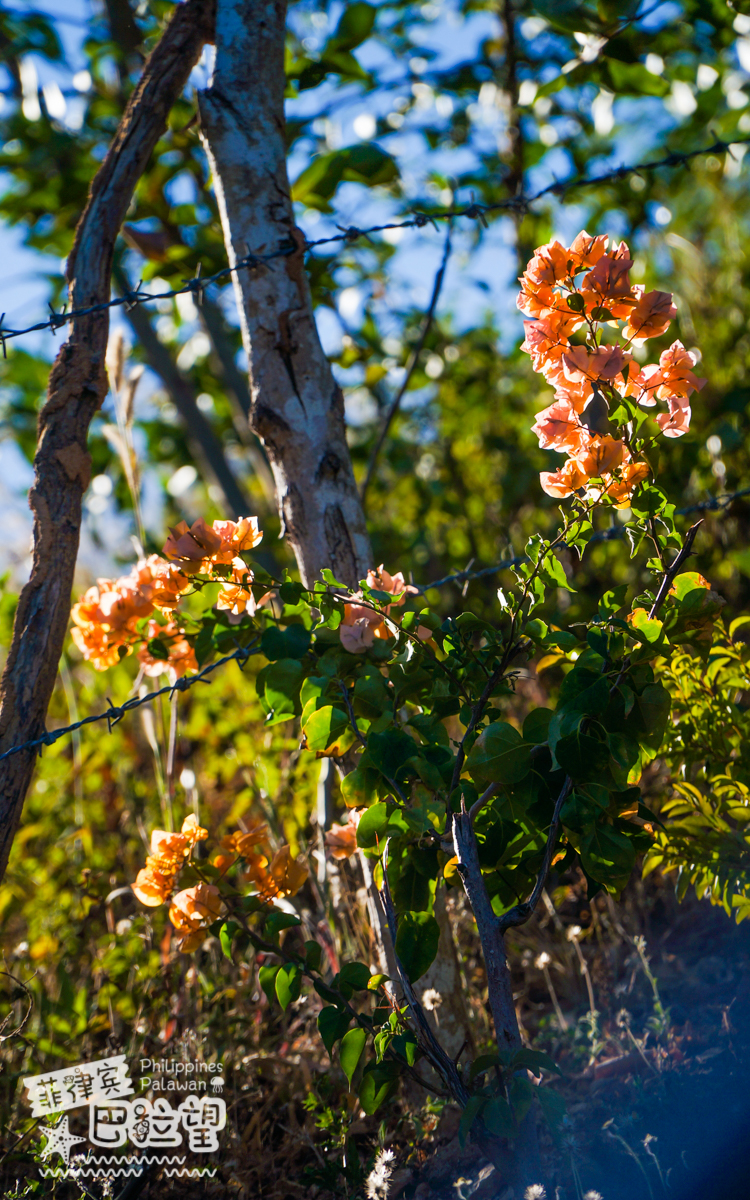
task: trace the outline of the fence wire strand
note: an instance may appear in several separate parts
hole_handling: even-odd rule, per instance
[[[561,197],[573,191],[617,181],[628,176],[649,173],[660,169],[683,166],[697,157],[720,153],[732,153],[732,147],[750,143],[750,136],[729,143],[719,139],[709,146],[687,152],[670,154],[661,159],[630,165],[622,165],[592,177],[582,175],[567,181],[555,181],[530,196],[522,194],[488,204],[476,203],[428,211],[414,210],[404,219],[361,228],[352,225],[341,229],[340,233],[321,238],[299,242],[290,240],[265,255],[248,254],[211,275],[203,276],[200,271],[192,278],[184,280],[181,287],[155,293],[143,291],[141,283],[133,290],[108,301],[73,310],[56,312],[52,307],[48,318],[22,329],[4,328],[6,312],[0,314],[0,341],[4,357],[8,357],[6,342],[33,333],[47,330],[55,333],[73,320],[118,307],[132,308],[138,305],[176,297],[191,292],[200,305],[203,293],[210,285],[224,280],[240,270],[258,268],[276,259],[300,252],[307,253],[320,247],[340,243],[350,245],[375,233],[424,227],[430,224],[437,228],[436,222],[464,218],[478,221],[484,228],[488,228],[487,215],[507,211],[526,212],[532,204],[549,196]]]
[[[174,683],[140,697],[133,697],[118,706],[111,704],[106,711],[88,716],[70,725],[46,732],[42,736],[10,748],[0,755],[0,761],[25,750],[39,748],[40,753],[45,746],[51,745],[64,736],[74,732],[89,724],[107,720],[109,731],[128,713],[165,695],[173,696],[177,692],[183,692],[200,682],[207,682],[207,676],[218,668],[232,661],[237,661],[242,669],[260,640],[259,638],[246,647],[240,648],[207,666],[194,676],[178,678]]]
[[[87,725],[107,720],[109,731],[128,713],[164,695],[172,696],[177,692],[188,691],[195,683],[208,682],[207,677],[220,666],[236,660],[243,669],[261,639],[257,638],[246,647],[240,648],[207,666],[194,676],[181,678],[169,685],[141,697],[133,697],[118,706],[112,705],[102,713],[94,714],[67,726],[52,730],[37,738],[10,748],[0,755],[0,761],[13,755],[31,749],[43,749],[66,735],[77,731]],[[417,587],[418,594],[423,594],[451,583],[466,585],[470,582],[498,574],[502,571],[521,565],[527,558],[523,555],[513,557],[491,566],[474,571],[466,569]],[[734,500],[750,495],[750,487],[727,495],[708,499],[677,511],[681,516],[698,512],[725,510]],[[617,540],[626,537],[626,526],[615,525],[593,534],[588,543]]]

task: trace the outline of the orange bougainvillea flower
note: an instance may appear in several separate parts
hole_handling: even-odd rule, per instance
[[[586,231],[581,231],[574,240],[568,252],[573,261],[576,272],[585,269],[593,268],[602,257],[606,251],[609,236],[605,235],[590,236]]]
[[[277,894],[283,897],[289,897],[297,894],[303,886],[309,875],[309,868],[302,858],[293,858],[288,845],[279,848],[274,855],[269,867],[269,871],[277,889]]]
[[[132,890],[140,902],[149,907],[157,907],[166,901],[171,893],[174,885],[174,874],[162,875],[147,859],[147,865],[140,870],[132,886]]]
[[[618,477],[605,489],[605,493],[615,504],[619,508],[625,508],[629,506],[636,486],[647,478],[650,473],[649,467],[644,463],[625,463],[618,473]]]
[[[680,437],[689,431],[691,416],[691,407],[676,405],[674,407],[670,406],[670,412],[657,415],[655,419],[665,437],[674,438]]]
[[[201,882],[193,887],[183,890],[174,896],[169,911],[169,919],[180,936],[179,949],[186,954],[197,948],[204,939],[208,926],[219,917],[222,909],[222,902],[218,888],[214,885]]]
[[[237,619],[245,613],[253,617],[258,606],[251,590],[253,575],[240,556],[232,560],[232,579],[221,583],[221,591],[217,600],[217,608],[228,612]],[[269,597],[267,592],[258,603],[262,603]]]
[[[673,303],[672,294],[655,290],[646,294],[643,285],[634,285],[633,290],[637,302],[630,312],[623,328],[623,335],[628,342],[641,343],[648,339],[663,334],[677,314],[677,310]]]
[[[609,346],[600,346],[591,352],[584,346],[571,347],[562,357],[563,370],[565,378],[576,384],[583,381],[614,380],[622,371],[625,365],[630,359],[630,355],[624,354],[620,345],[616,344]]]
[[[213,531],[220,537],[220,548],[213,556],[213,561],[220,563],[230,563],[243,552],[252,549],[261,542],[263,535],[260,529],[257,517],[246,517],[236,522],[229,520],[218,520],[213,522]]]
[[[575,456],[575,460],[588,478],[599,477],[610,473],[624,462],[626,451],[624,443],[608,436],[593,435],[587,445],[580,450]]]
[[[627,245],[623,242],[610,253],[602,255],[591,270],[584,277],[580,291],[589,309],[603,307],[611,313],[613,318],[627,317],[636,302],[629,279],[629,272],[633,265]]]
[[[331,829],[325,833],[325,843],[333,858],[341,860],[348,858],[357,850],[357,828],[361,814],[360,810],[353,809],[349,811],[349,821],[345,826],[333,823]]]
[[[643,368],[642,374],[645,388],[649,393],[670,404],[677,403],[687,407],[690,395],[704,387],[706,380],[696,377],[693,371],[696,360],[680,341],[676,341],[661,354],[658,367],[652,364]]]
[[[556,240],[537,248],[523,276],[533,285],[552,287],[569,279],[574,264],[569,250],[563,246]]]
[[[184,630],[173,620],[163,626],[154,621],[150,621],[147,628],[147,636],[149,640],[158,638],[167,647],[168,657],[164,659],[155,657],[144,644],[138,652],[137,656],[146,675],[150,677],[157,677],[166,672],[175,678],[181,678],[188,670],[197,671],[198,665],[193,648],[184,636]]]
[[[200,826],[197,818],[194,814],[190,814],[184,820],[181,829],[181,835],[185,837],[188,845],[191,848],[195,846],[197,842],[208,839],[208,830]]]
[[[152,555],[147,558],[139,561],[132,572],[136,579],[140,590],[148,597],[156,608],[169,610],[175,608],[182,594],[189,590],[192,585],[189,578],[180,572],[178,568],[157,555]]]
[[[246,829],[237,831],[222,838],[221,843],[222,848],[242,857],[247,857],[254,853],[254,847],[267,843],[269,839],[269,829],[265,820],[253,819],[249,823]]]
[[[155,907],[166,901],[174,888],[176,877],[183,865],[191,847],[198,841],[207,836],[207,830],[202,830],[194,816],[186,818],[181,832],[177,833],[156,829],[152,831],[150,845],[151,852],[147,859],[145,867],[139,872],[132,889],[137,898],[145,905]]]
[[[554,472],[540,472],[540,480],[543,491],[554,498],[566,498],[585,485],[589,478],[576,460],[571,458],[558,470]]]
[[[389,593],[400,598],[394,600],[393,605],[389,605],[386,611],[390,612],[392,607],[399,607],[403,605],[408,594],[418,594],[418,589],[412,585],[406,585],[402,571],[393,576],[381,565],[376,569],[370,569],[367,574],[367,585],[373,589]]]
[[[539,447],[547,449],[553,449],[571,454],[580,449],[584,440],[588,438],[588,432],[579,422],[575,411],[567,399],[560,399],[538,414],[532,429],[539,439]]]
[[[185,574],[194,574],[208,570],[211,556],[221,551],[222,537],[206,525],[205,521],[201,516],[190,526],[183,520],[175,527],[170,529],[170,535],[163,548],[163,552],[168,559],[176,561]]]
[[[524,321],[525,337],[521,349],[530,355],[534,369],[543,375],[553,385],[564,379],[562,356],[570,347],[568,336],[571,330],[571,321],[564,313],[553,313],[549,317],[535,321]]]
[[[631,451],[617,438],[599,436],[607,429],[607,414],[624,426],[629,406],[616,404],[617,395],[647,408],[665,402],[669,411],[655,417],[660,430],[666,437],[679,437],[687,431],[691,419],[690,395],[706,383],[692,372],[697,358],[678,341],[661,354],[659,363],[640,367],[619,343],[603,345],[599,326],[623,322],[626,341],[638,344],[663,334],[676,314],[672,294],[630,284],[629,273],[633,264],[627,243],[610,244],[606,236],[593,237],[583,230],[568,249],[555,240],[537,249],[521,279],[518,307],[534,320],[524,322],[525,338],[521,348],[530,355],[533,367],[555,387],[554,403],[538,414],[532,427],[541,447],[570,455],[562,468],[540,474],[543,491],[556,498],[564,498],[587,487],[589,501],[607,496],[616,506],[627,507],[635,489],[650,473],[646,463],[631,462]],[[584,344],[571,344],[570,337],[585,321],[588,326]],[[369,636],[363,631],[345,635],[351,643]],[[586,409],[592,396],[596,398],[595,409]]]
[[[375,638],[375,627],[367,618],[361,617],[347,621],[348,612],[339,628],[339,633],[342,646],[347,652],[355,654],[362,654],[374,644]]]

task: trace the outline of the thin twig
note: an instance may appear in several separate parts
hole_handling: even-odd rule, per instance
[[[670,588],[682,565],[692,552],[692,547],[699,528],[703,522],[702,518],[688,530],[682,548],[664,574],[662,581],[649,614],[649,620],[655,619],[667,596]]]
[[[394,958],[404,994],[409,1004],[418,1032],[420,1048],[444,1081],[454,1099],[462,1105],[466,1104],[470,1095],[459,1074],[456,1065],[437,1040],[405,970],[396,952],[397,920],[388,882],[387,865],[389,841],[387,839],[383,859],[383,888],[375,890],[384,911],[393,947]]]
[[[567,775],[557,799],[549,829],[542,862],[534,887],[528,899],[505,912],[499,919],[500,926],[503,932],[508,929],[525,923],[533,913],[545,887],[559,831],[562,808],[572,786],[572,779]]]

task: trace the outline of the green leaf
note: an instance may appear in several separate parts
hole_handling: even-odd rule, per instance
[[[647,610],[643,608],[636,608],[629,616],[628,623],[635,636],[644,644],[655,644],[663,637],[663,623],[655,618],[649,618]]]
[[[606,744],[579,730],[560,739],[555,746],[555,755],[560,767],[575,781],[600,778],[607,771],[609,764],[609,752]]]
[[[391,729],[381,733],[373,733],[368,737],[367,752],[370,762],[380,770],[388,778],[398,781],[399,773],[408,760],[413,756],[418,749],[416,741],[407,734],[399,730]]]
[[[322,959],[322,955],[323,951],[320,943],[314,940],[309,940],[305,942],[306,956],[305,960],[307,965],[310,970],[319,971]]]
[[[378,785],[382,782],[382,775],[374,768],[360,765],[345,776],[340,785],[342,797],[347,807],[368,807],[376,801],[381,792]]]
[[[345,1034],[341,1042],[339,1057],[341,1066],[347,1078],[350,1088],[354,1074],[364,1051],[367,1039],[367,1034],[365,1030],[359,1027],[355,1027]]]
[[[580,856],[585,871],[595,879],[603,883],[613,882],[631,872],[635,863],[635,849],[628,837],[608,825],[598,825],[581,841]]]
[[[576,591],[569,582],[563,566],[560,560],[553,554],[548,554],[544,560],[542,571],[554,585],[571,592]]]
[[[440,933],[439,926],[434,916],[426,912],[405,912],[400,916],[396,941],[396,952],[411,982],[418,980],[429,968],[437,955]]]
[[[540,1105],[547,1121],[553,1132],[557,1131],[561,1126],[566,1114],[566,1107],[564,1099],[560,1094],[546,1086],[539,1086],[535,1091],[536,1098]]]
[[[504,1097],[495,1097],[487,1101],[482,1110],[482,1121],[490,1133],[496,1137],[510,1137],[514,1131],[513,1117],[509,1103]]]
[[[269,665],[259,672],[256,681],[256,687],[263,709],[268,715],[268,724],[272,725],[292,718],[301,712],[299,699],[300,689],[303,677],[303,668],[298,660],[286,658]]]
[[[293,624],[282,630],[275,626],[271,626],[264,631],[261,640],[261,652],[271,661],[282,659],[296,660],[303,658],[309,648],[311,641],[311,632],[300,624]]]
[[[240,925],[234,921],[227,921],[222,924],[219,931],[219,938],[222,951],[225,957],[232,962],[232,955],[231,951],[234,934],[240,929]]]
[[[458,1134],[460,1146],[464,1146],[472,1125],[479,1114],[485,1102],[485,1097],[478,1095],[473,1095],[468,1101],[463,1111],[460,1122]]]
[[[654,750],[658,750],[665,734],[671,706],[671,698],[669,692],[659,684],[650,684],[644,688],[640,695],[636,695],[634,708],[626,724],[627,731],[638,731],[639,740]]]
[[[259,982],[270,1003],[275,995],[275,979],[280,968],[279,964],[264,964],[259,971]]]
[[[358,962],[351,962],[343,965],[337,978],[348,985],[355,990],[363,990],[367,989],[370,981],[371,975],[369,967],[362,963]]]
[[[352,734],[347,740],[350,746],[353,735],[347,713],[341,709],[329,704],[312,712],[304,726],[304,730],[308,750],[322,752],[335,750],[340,754],[348,747],[344,745],[346,735]]]
[[[545,708],[536,708],[529,713],[523,723],[523,737],[524,741],[538,745],[546,742],[548,738],[549,725],[553,715],[552,710]]]
[[[362,816],[357,829],[357,846],[366,849],[372,849],[381,845],[385,838],[390,814],[394,811],[394,806],[381,801],[370,807]]]
[[[317,1023],[320,1034],[328,1054],[332,1059],[334,1043],[345,1036],[351,1020],[350,1014],[334,1006],[323,1008],[319,1014]]]
[[[537,1088],[532,1085],[528,1079],[521,1075],[514,1075],[509,1083],[508,1091],[511,1108],[516,1124],[520,1125],[528,1112],[535,1097]]]
[[[264,929],[265,935],[272,941],[277,942],[279,933],[285,929],[295,927],[302,924],[299,918],[289,913],[274,911],[268,915],[265,922]]]
[[[395,1051],[401,1055],[406,1061],[409,1066],[413,1066],[416,1060],[419,1047],[415,1037],[411,1030],[407,1032],[395,1035],[392,1039],[392,1045]]]
[[[428,908],[430,901],[430,891],[429,880],[419,868],[413,854],[404,857],[399,874],[393,884],[393,898],[397,909],[401,912],[422,912]]]
[[[513,1055],[511,1066],[516,1067],[524,1067],[532,1071],[535,1076],[540,1077],[543,1069],[562,1075],[562,1072],[550,1055],[544,1052],[523,1047]]]
[[[397,1063],[387,1060],[378,1064],[370,1063],[364,1069],[358,1095],[361,1106],[367,1115],[373,1115],[384,1101],[392,1095],[397,1085],[399,1074],[399,1068]]]
[[[467,759],[466,766],[474,779],[484,783],[494,782],[504,784],[511,784],[519,782],[527,775],[530,768],[530,747],[514,727],[504,722],[493,722],[482,732],[473,747]]]
[[[479,1055],[472,1063],[469,1072],[469,1082],[473,1083],[477,1076],[486,1072],[496,1066],[500,1065],[501,1061],[500,1057],[498,1053]]]
[[[295,964],[285,964],[280,967],[275,978],[275,992],[283,1011],[287,1009],[290,1003],[298,998],[301,989],[302,973],[299,967]]]

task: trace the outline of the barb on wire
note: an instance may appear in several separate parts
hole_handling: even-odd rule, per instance
[[[451,237],[452,225],[449,221],[441,263],[435,277],[431,298],[419,338],[412,352],[402,384],[387,411],[379,436],[372,453],[361,491],[361,500],[364,508],[367,492],[375,471],[378,457],[419,361],[434,320],[437,304],[441,291],[451,250]]]
[[[642,174],[685,165],[697,157],[731,151],[731,146],[750,144],[750,136],[729,143],[719,139],[709,146],[683,153],[673,153],[657,160],[618,167],[594,176],[579,176],[566,181],[556,181],[531,195],[520,194],[489,204],[481,204],[472,200],[471,204],[427,212],[413,209],[405,219],[383,223],[364,229],[353,226],[344,228],[337,234],[300,243],[304,253],[335,243],[352,244],[361,238],[369,238],[371,234],[399,229],[422,228],[428,224],[435,226],[437,221],[464,218],[477,221],[486,228],[488,214],[510,211],[525,212],[534,203],[548,196],[560,197],[576,190],[619,180],[633,174]],[[6,341],[35,332],[57,329],[73,320],[112,308],[174,298],[181,294],[192,293],[199,297],[212,284],[230,277],[239,270],[256,268],[278,258],[294,254],[301,247],[290,241],[265,255],[249,254],[209,276],[197,275],[183,283],[181,287],[156,293],[135,292],[84,308],[60,313],[52,312],[49,318],[22,329],[4,329],[0,317],[0,341],[5,356]]]
[[[260,641],[256,639],[246,647],[240,648],[210,664],[194,676],[180,678],[174,683],[141,697],[134,697],[117,706],[108,698],[109,708],[102,713],[91,715],[73,724],[47,732],[40,737],[10,748],[0,755],[0,761],[22,751],[52,745],[60,738],[89,724],[106,720],[109,732],[129,712],[164,695],[187,690],[198,682],[205,682],[207,676],[221,666],[236,660],[242,669]],[[419,595],[450,583],[463,584],[495,574],[526,562],[526,556],[517,556],[475,571],[466,569],[416,587]],[[705,500],[676,511],[681,515],[704,511],[723,511],[736,499],[750,495],[750,487],[726,495]],[[615,540],[625,537],[626,527],[616,525],[594,533],[588,542]],[[0,338],[3,320],[0,316]]]
[[[521,564],[526,560],[526,556],[518,556],[500,562],[494,565],[474,571],[467,569],[449,575],[422,585],[415,584],[419,594],[424,594],[428,591],[452,583],[461,584],[492,575]],[[733,501],[750,495],[750,486],[722,496],[710,498],[676,510],[678,515],[688,515],[701,512],[723,511],[730,506]],[[589,543],[618,540],[626,537],[626,526],[614,525],[606,529],[594,532],[590,538]]]
[[[177,679],[174,683],[140,697],[133,697],[117,707],[108,697],[109,708],[104,712],[87,716],[79,721],[65,727],[47,732],[40,737],[12,747],[0,755],[0,761],[25,750],[35,749],[54,744],[60,738],[89,724],[106,720],[109,732],[127,713],[164,695],[172,695],[180,691],[186,691],[198,682],[206,682],[206,677],[219,667],[235,660],[243,668],[259,642],[257,638],[246,647],[242,647],[210,664],[194,676]]]

